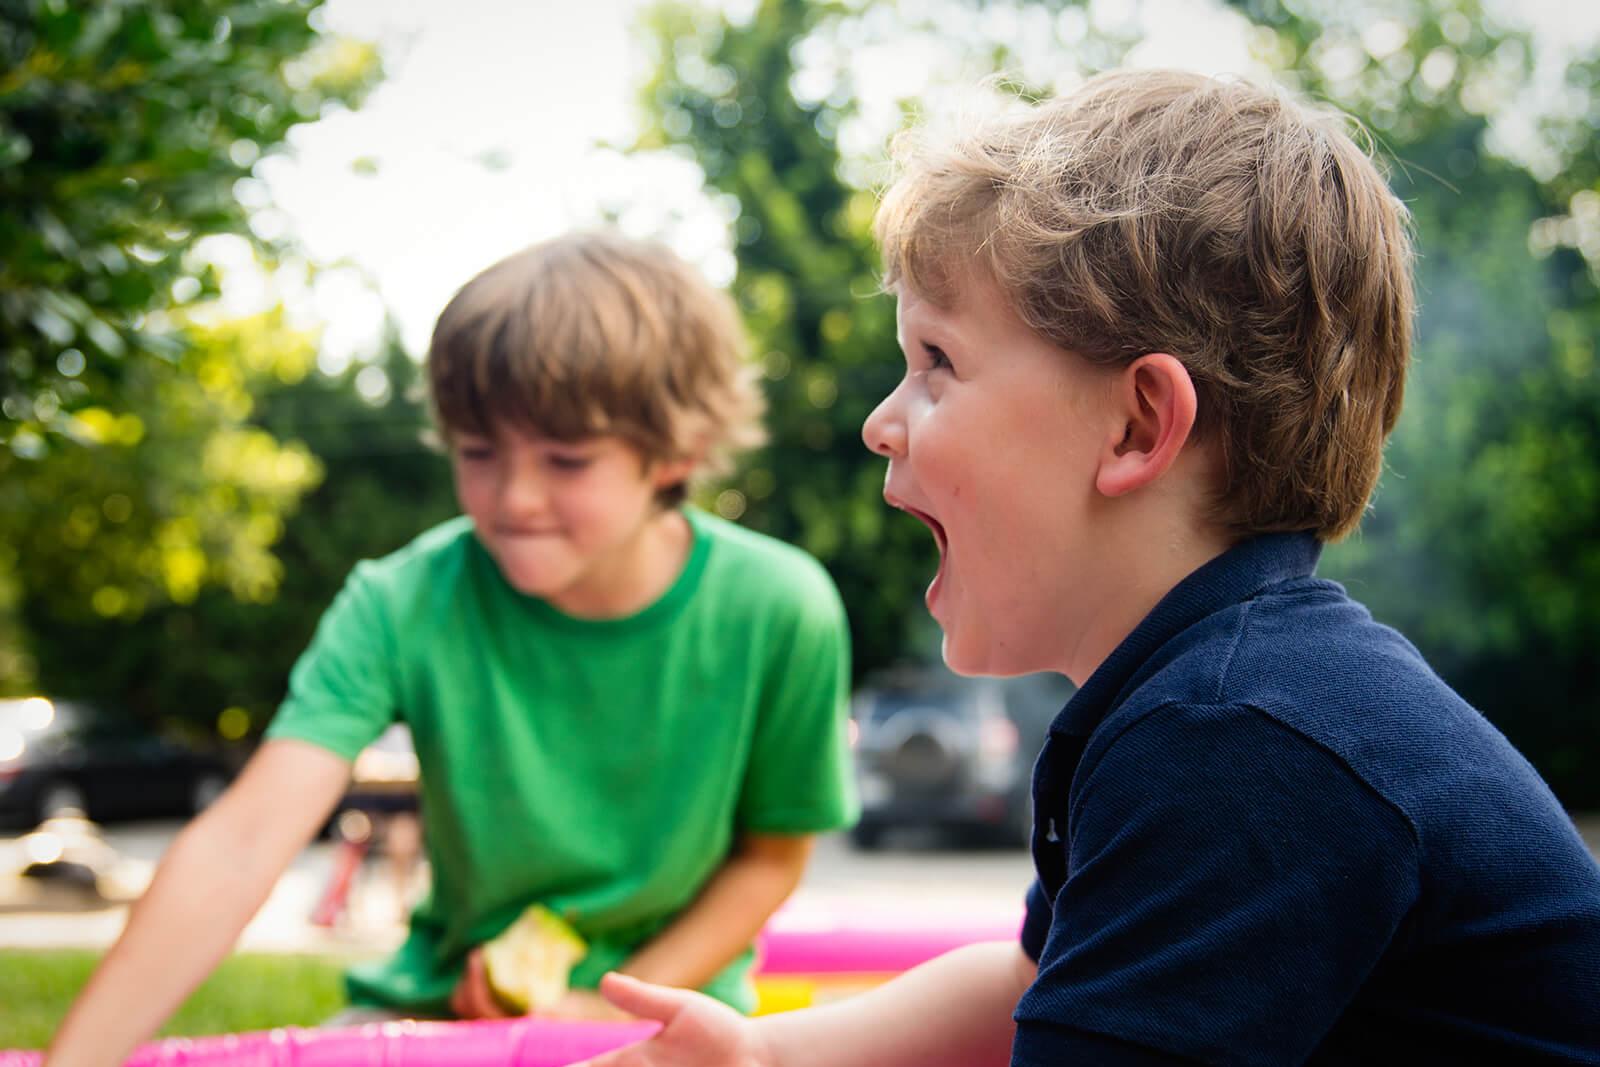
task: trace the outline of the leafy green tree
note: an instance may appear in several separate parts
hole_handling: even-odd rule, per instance
[[[801,102],[791,91],[794,45],[838,7],[799,0],[768,0],[742,25],[681,8],[660,8],[654,15],[658,71],[646,90],[647,126],[636,151],[676,145],[691,147],[711,189],[735,199],[740,210],[732,225],[739,269],[732,285],[761,358],[770,408],[768,422],[772,444],[745,465],[716,503],[725,514],[806,548],[826,563],[842,589],[852,623],[857,674],[899,657],[906,645],[907,605],[915,604],[936,558],[931,540],[920,523],[892,515],[881,501],[883,468],[864,451],[859,429],[869,410],[898,381],[892,301],[879,292],[870,228],[876,197],[841,180],[837,131],[851,104]]]
[[[419,391],[419,368],[392,336],[379,360],[356,363],[340,373],[279,374],[255,386],[253,410],[245,433],[294,442],[292,454],[306,456],[320,479],[289,514],[270,520],[271,552],[262,562],[271,569],[270,596],[217,584],[197,585],[193,596],[162,598],[138,614],[62,613],[46,598],[31,598],[26,618],[44,677],[73,680],[76,695],[93,698],[147,720],[186,726],[199,735],[218,732],[231,741],[247,737],[263,726],[282,697],[290,668],[355,560],[386,554],[454,511],[446,459],[423,442],[428,417]],[[280,323],[261,327],[257,342],[284,335]],[[249,322],[226,324],[231,335],[249,336]],[[94,650],[94,671],[82,671],[88,649]]]
[[[277,564],[268,551],[281,532],[280,513],[320,476],[318,464],[301,444],[284,445],[246,420],[262,380],[298,381],[310,370],[316,352],[311,337],[289,330],[278,312],[208,326],[192,325],[173,369],[146,364],[129,369],[118,392],[121,414],[104,407],[79,408],[68,425],[75,447],[60,449],[48,465],[32,465],[8,486],[20,530],[14,549],[27,561],[26,587],[49,592],[52,611],[67,619],[138,617],[155,601],[190,602],[207,583],[222,582],[241,601],[261,601],[270,595],[277,581]]]
[[[121,651],[78,642],[76,658],[57,656],[39,630],[131,619],[167,604],[188,604],[213,587],[247,603],[268,600],[281,572],[270,550],[296,497],[315,482],[319,465],[302,446],[284,443],[249,423],[253,392],[264,380],[304,376],[312,345],[271,316],[234,325],[205,325],[202,311],[217,294],[217,277],[194,247],[208,235],[235,234],[250,240],[268,260],[283,250],[254,235],[239,195],[261,155],[278,150],[291,126],[358,99],[379,73],[371,48],[321,35],[313,25],[320,0],[114,0],[87,6],[44,0],[0,0],[0,312],[0,692],[40,683],[60,692],[86,685],[85,656],[117,658]]]
[[[249,233],[247,213],[235,192],[260,157],[279,148],[293,125],[320,117],[325,109],[359,99],[378,72],[371,47],[318,34],[312,20],[322,0],[108,0],[90,5],[41,0],[5,0],[0,5],[0,266],[0,444],[23,458],[35,457],[80,406],[105,405],[131,367],[143,362],[175,359],[182,342],[158,313],[215,296],[215,276],[187,252],[206,234]]]

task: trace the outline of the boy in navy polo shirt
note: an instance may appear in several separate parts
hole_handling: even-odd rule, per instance
[[[595,1064],[950,1065],[1600,1062],[1600,871],[1548,788],[1499,733],[1434,675],[1413,647],[1313,571],[1321,546],[1355,528],[1381,469],[1381,448],[1400,411],[1413,307],[1405,211],[1338,120],[1258,88],[1171,71],[1097,77],[1075,93],[942,140],[910,139],[878,222],[908,373],[865,424],[867,445],[890,460],[884,496],[931,527],[942,561],[927,595],[951,668],[970,675],[1059,670],[1082,686],[1054,723],[1035,770],[1035,882],[1020,943],[970,946],[851,1001],[749,1022],[703,998],[611,976],[602,988],[618,1006],[667,1023],[659,1037]]]

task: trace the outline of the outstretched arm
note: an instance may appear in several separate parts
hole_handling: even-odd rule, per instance
[[[349,777],[349,763],[322,748],[301,741],[277,740],[264,743],[229,790],[176,837],[163,858],[148,890],[133,908],[125,928],[72,1006],[45,1057],[48,1067],[121,1064],[136,1043],[150,1035],[221,960],[294,856],[307,844],[340,799]]]
[[[655,937],[639,948],[618,970],[623,973],[655,984],[695,989],[707,983],[750,945],[767,921],[799,884],[814,843],[812,835],[745,834],[732,854],[711,877],[691,905]]]
[[[715,1001],[696,993],[647,985],[625,976],[608,976],[601,989],[618,1006],[634,1014],[664,1022],[663,1030],[650,1040],[596,1058],[581,1067],[939,1067],[983,1067],[1008,1063],[1013,1032],[1012,1010],[1035,974],[1035,967],[1014,942],[994,942],[957,949],[865,994],[818,1008],[748,1019]]]

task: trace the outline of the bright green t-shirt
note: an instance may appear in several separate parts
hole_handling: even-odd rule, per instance
[[[395,720],[409,725],[421,767],[421,801],[433,890],[412,914],[409,938],[390,960],[350,972],[353,1002],[442,1014],[468,950],[499,933],[531,903],[540,902],[566,917],[591,945],[589,955],[573,970],[573,985],[588,988],[677,915],[725,860],[741,831],[808,834],[847,826],[856,814],[846,738],[849,636],[837,590],[818,562],[797,549],[693,509],[684,509],[695,538],[682,574],[659,600],[631,617],[597,621],[576,619],[507,585],[465,518],[448,521],[386,558],[357,565],[291,674],[290,690],[266,736],[307,740],[350,760]],[[704,989],[746,1012],[753,1007],[748,950]]]

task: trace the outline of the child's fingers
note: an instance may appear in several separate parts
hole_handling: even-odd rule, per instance
[[[491,1019],[510,1017],[512,1013],[507,1010],[493,991],[487,976],[487,967],[481,950],[476,949],[472,951],[473,967],[473,988],[480,1007],[480,1017]]]
[[[638,1017],[668,1023],[685,1007],[692,1002],[696,995],[690,991],[651,984],[617,972],[609,972],[601,980],[600,991],[609,1002],[624,1011]]]
[[[468,955],[462,976],[451,998],[451,1010],[461,1019],[491,1018],[506,1018],[508,1014],[502,1007],[489,986],[481,951],[475,948]]]
[[[475,1017],[470,982],[472,959],[470,953],[462,973],[451,993],[449,1004],[452,1014],[459,1019],[470,1019]]]

